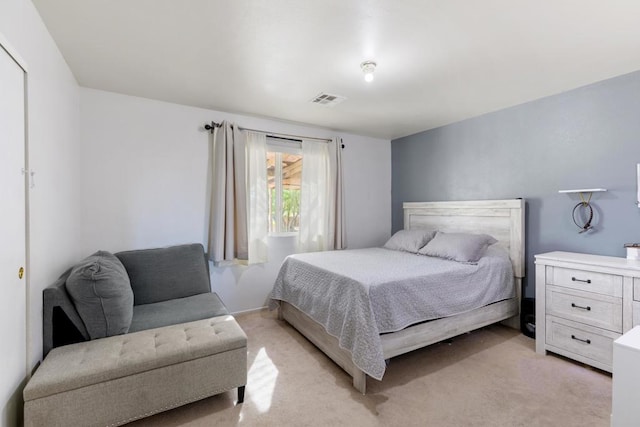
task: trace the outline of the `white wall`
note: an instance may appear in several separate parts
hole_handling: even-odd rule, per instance
[[[81,254],[80,241],[80,225],[79,148],[79,87],[32,3],[27,0],[1,0],[0,5],[0,32],[26,62],[28,69],[28,107],[29,159],[31,169],[35,171],[35,188],[31,189],[29,197],[31,211],[30,222],[30,267],[27,271],[30,289],[28,300],[30,311],[28,322],[29,345],[28,352],[29,366],[34,366],[42,355],[42,290],[51,283]]]
[[[330,130],[191,107],[83,88],[80,92],[81,106],[80,120],[82,188],[82,248],[84,256],[100,249],[114,251],[162,246],[191,242],[200,242],[206,245],[208,205],[207,192],[209,134],[201,128],[206,122],[228,120],[248,128],[307,136],[326,137],[341,136],[346,146],[343,152],[348,242],[350,248],[382,245],[389,236],[391,227],[391,172],[390,141],[335,132]],[[212,268],[212,286],[232,312],[254,309],[264,306],[281,262],[292,249],[292,238],[270,238],[270,261],[261,266]]]

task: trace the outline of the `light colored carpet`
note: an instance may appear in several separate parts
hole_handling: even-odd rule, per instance
[[[608,426],[611,408],[611,375],[559,357],[536,355],[534,340],[503,326],[491,326],[456,338],[450,343],[441,343],[392,359],[382,382],[368,379],[367,395],[362,395],[352,388],[351,378],[289,325],[276,319],[275,313],[265,311],[239,316],[237,320],[248,335],[248,363],[249,375],[244,404],[235,405],[235,390],[136,422],[132,426],[471,426],[581,426]]]

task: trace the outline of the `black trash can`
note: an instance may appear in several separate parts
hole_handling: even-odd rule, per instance
[[[522,298],[521,304],[520,323],[522,333],[528,337],[535,338],[535,298]]]

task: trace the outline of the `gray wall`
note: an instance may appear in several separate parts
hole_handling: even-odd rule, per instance
[[[556,95],[392,141],[392,223],[394,232],[402,228],[402,203],[406,201],[433,201],[526,198],[526,222],[527,296],[534,296],[534,254],[558,250],[626,257],[623,243],[640,241],[640,210],[636,205],[636,164],[640,162],[640,71],[629,74]],[[559,194],[558,189],[607,188],[607,193],[594,193],[592,200],[595,212],[595,230],[580,235],[572,219],[572,209],[579,200],[578,194]]]

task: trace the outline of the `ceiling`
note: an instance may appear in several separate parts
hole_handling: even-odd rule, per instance
[[[532,100],[640,69],[640,2],[633,0],[481,0],[268,0],[32,0],[81,86],[199,107],[297,122],[370,136],[393,139]],[[332,108],[311,104],[310,100],[322,91],[348,98]],[[374,83],[365,83],[359,64],[367,59],[378,62]]]

